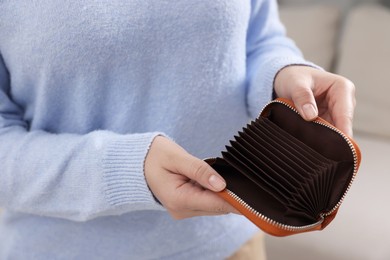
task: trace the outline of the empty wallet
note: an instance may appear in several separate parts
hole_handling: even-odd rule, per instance
[[[358,146],[352,139],[328,122],[321,118],[308,122],[301,117],[291,101],[279,98],[270,102],[262,111],[258,118],[252,121],[238,133],[222,153],[221,157],[204,159],[226,180],[227,188],[218,194],[266,233],[276,236],[286,236],[304,232],[324,229],[334,218],[356,175],[361,161],[361,154]]]

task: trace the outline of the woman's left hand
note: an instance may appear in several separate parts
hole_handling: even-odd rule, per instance
[[[308,66],[292,65],[284,68],[278,73],[275,79],[274,86],[275,91],[278,97],[284,97],[292,100],[299,112],[305,120],[312,120],[319,116],[326,120],[334,125],[346,134],[352,137],[352,123],[355,104],[355,86],[351,81],[341,76],[317,69]]]

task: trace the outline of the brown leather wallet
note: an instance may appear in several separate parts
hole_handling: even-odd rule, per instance
[[[349,137],[334,126],[321,118],[311,122],[305,121],[299,114],[290,100],[279,98],[269,103],[262,111],[258,118],[242,129],[222,154],[222,158],[212,158],[204,159],[227,181],[227,188],[218,194],[265,232],[277,236],[284,236],[316,230],[322,230],[333,220],[357,173],[361,159],[361,153],[356,143]]]

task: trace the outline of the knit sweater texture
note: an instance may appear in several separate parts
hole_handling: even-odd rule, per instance
[[[182,220],[173,220],[166,211],[154,198],[146,183],[143,170],[145,157],[154,137],[159,134],[167,136],[199,158],[218,156],[235,133],[258,113],[271,96],[274,77],[282,67],[292,64],[308,64],[292,41],[285,37],[285,31],[278,18],[276,0],[215,0],[209,1],[93,0],[63,1],[43,0],[26,1],[16,0],[0,0],[0,207],[4,209],[0,217],[0,259],[223,259],[235,251],[258,230],[244,217],[232,214],[216,217],[199,217]]]

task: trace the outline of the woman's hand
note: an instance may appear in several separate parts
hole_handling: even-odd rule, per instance
[[[181,147],[167,138],[158,135],[153,141],[145,161],[145,176],[150,189],[154,195],[175,219],[182,219],[195,216],[210,215],[217,215],[226,214],[231,212],[238,213],[234,208],[215,193],[224,189],[226,184],[222,177],[205,162],[189,154]]]
[[[333,124],[347,135],[352,136],[352,123],[355,104],[355,88],[353,83],[344,77],[320,70],[307,66],[293,66],[284,67],[277,75],[275,79],[274,88],[277,96],[291,99],[304,119],[308,120],[312,120],[319,116]]]

